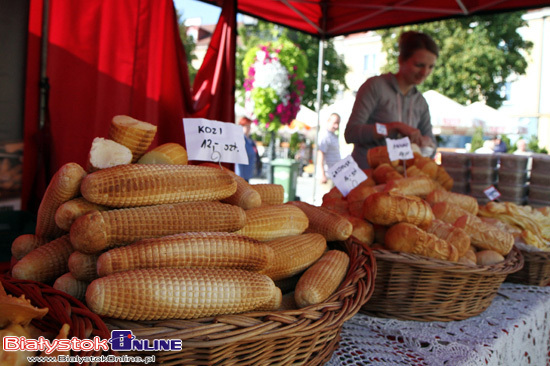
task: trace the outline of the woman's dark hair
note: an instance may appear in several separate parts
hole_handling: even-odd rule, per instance
[[[416,51],[420,49],[425,49],[432,53],[438,57],[439,55],[439,49],[437,45],[433,39],[426,34],[414,31],[409,31],[401,34],[399,41],[399,58],[403,61],[408,60],[414,53]]]

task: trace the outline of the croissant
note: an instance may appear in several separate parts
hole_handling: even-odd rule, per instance
[[[413,196],[409,196],[394,192],[380,192],[369,195],[365,200],[363,210],[363,217],[374,224],[385,225],[392,225],[399,222],[406,222],[423,227],[428,226],[434,218],[432,210],[429,204],[421,198]]]
[[[435,189],[426,196],[426,199],[429,204],[433,206],[436,202],[448,202],[457,205],[463,209],[474,215],[478,215],[479,206],[477,201],[474,197],[458,193],[448,191],[444,189]]]
[[[434,219],[431,224],[426,230],[427,232],[435,235],[441,239],[446,241],[457,249],[459,257],[464,256],[468,251],[471,245],[470,237],[462,228],[456,227],[450,224],[438,219]]]
[[[433,234],[431,234],[410,223],[398,223],[389,228],[385,236],[385,246],[392,250],[416,254],[449,261],[457,262],[459,258],[458,252],[456,248],[444,240],[439,238]]]
[[[514,237],[510,233],[499,230],[494,226],[481,220],[481,219],[458,206],[454,204],[446,202],[439,202],[432,206],[433,213],[436,218],[452,224],[465,230],[470,237],[472,244],[479,248],[493,250],[503,255],[508,254],[512,248],[514,243]]]

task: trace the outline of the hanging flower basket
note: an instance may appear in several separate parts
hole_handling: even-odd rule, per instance
[[[301,102],[305,87],[303,79],[307,65],[307,59],[303,51],[286,38],[275,42],[259,45],[250,49],[246,54],[243,63],[246,77],[244,82],[245,94],[245,109],[247,116],[263,130],[268,131],[275,131],[282,125],[289,125],[296,116],[300,108]]]

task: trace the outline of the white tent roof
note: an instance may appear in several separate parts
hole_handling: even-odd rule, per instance
[[[299,110],[295,119],[311,127],[316,127],[318,123],[318,116],[317,112],[314,111],[307,107],[303,105],[301,105]]]
[[[471,115],[469,110],[464,106],[448,97],[441,94],[434,90],[429,90],[423,94],[429,106],[431,118],[434,134],[442,134],[444,135],[459,134],[463,135],[472,134],[476,127],[483,124],[481,123],[483,122],[474,120]]]
[[[485,134],[527,134],[527,128],[520,123],[517,119],[512,118],[501,112],[481,102],[476,102],[466,107],[466,108],[474,120],[482,123],[485,127]]]

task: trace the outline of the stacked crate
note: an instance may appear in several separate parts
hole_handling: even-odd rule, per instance
[[[454,181],[452,191],[457,193],[468,194],[469,192],[470,166],[470,158],[471,154],[465,153],[441,152],[441,165]]]
[[[550,156],[539,154],[532,155],[532,166],[530,180],[530,185],[528,199],[529,204],[535,207],[540,206],[550,206]]]
[[[479,204],[486,204],[489,200],[484,191],[488,188],[492,186],[496,187],[498,175],[497,174],[497,168],[499,160],[497,154],[471,154],[470,181],[469,185],[470,195],[476,198]]]
[[[527,200],[528,184],[528,179],[529,169],[528,171],[529,156],[524,155],[502,154],[500,156],[500,165],[498,171],[498,190],[501,194],[500,200],[503,201],[512,202],[521,205],[526,204]]]

